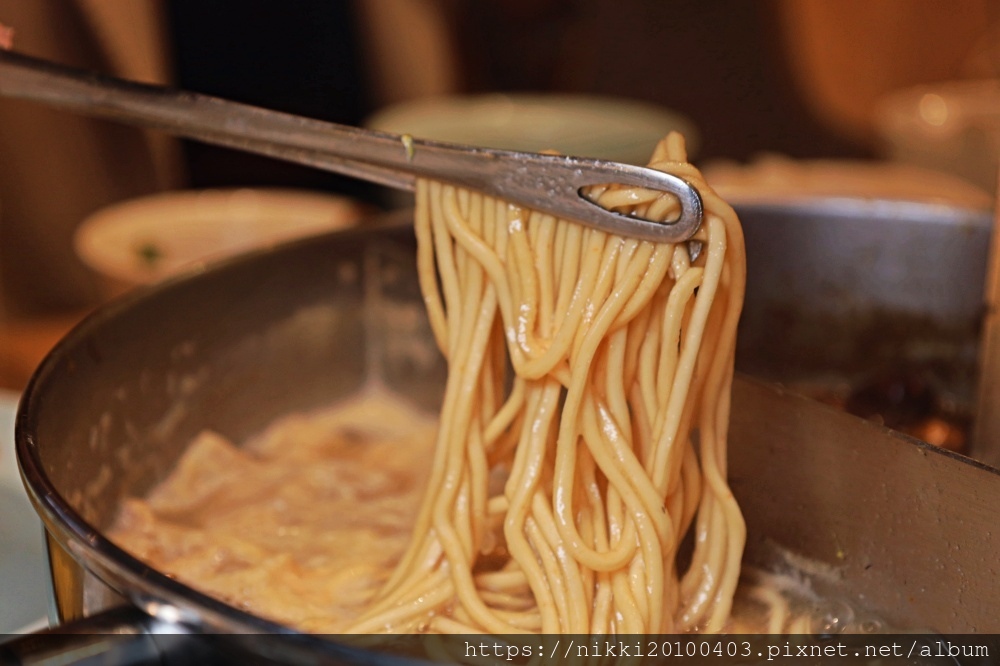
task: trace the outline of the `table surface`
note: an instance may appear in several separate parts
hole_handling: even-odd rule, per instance
[[[73,312],[47,317],[0,322],[0,536],[0,635],[45,627],[48,602],[48,577],[42,525],[28,499],[19,475],[14,454],[14,422],[18,398],[37,366],[58,341],[85,316],[86,312]]]
[[[18,392],[0,389],[0,536],[0,635],[43,625],[47,609],[47,568],[42,524],[35,513],[21,483],[14,456],[14,422]]]

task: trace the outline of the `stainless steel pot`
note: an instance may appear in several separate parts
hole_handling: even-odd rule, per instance
[[[737,368],[753,376],[811,390],[842,402],[879,382],[904,389],[906,382],[919,383],[909,404],[885,406],[904,417],[903,410],[936,410],[959,424],[972,420],[985,278],[992,225],[991,211],[942,204],[841,197],[737,205],[746,236],[748,275],[746,300],[738,337]],[[994,465],[1000,464],[1000,442],[966,442],[965,453]]]
[[[165,476],[195,433],[208,426],[239,442],[287,412],[320,407],[353,392],[374,371],[391,387],[432,408],[439,399],[444,370],[430,337],[414,272],[412,233],[404,216],[400,224],[337,233],[234,260],[118,302],[90,317],[56,347],[40,368],[22,397],[16,425],[17,454],[28,491],[45,525],[53,585],[53,622],[66,623],[97,616],[139,633],[140,655],[187,654],[191,643],[167,644],[155,636],[165,630],[214,634],[271,634],[285,637],[279,651],[270,641],[212,639],[260,659],[307,663],[331,659],[372,660],[372,655],[320,637],[303,635],[209,597],[148,567],[118,548],[103,535],[124,496],[142,494]],[[787,549],[823,563],[834,575],[815,580],[815,586],[873,612],[894,625],[946,631],[1000,632],[1000,578],[994,575],[1000,532],[993,527],[1000,500],[1000,475],[993,470],[772,387],[741,379],[735,386],[730,477],[748,521],[747,562],[773,567],[776,553]],[[98,615],[123,604],[139,609],[108,616]]]

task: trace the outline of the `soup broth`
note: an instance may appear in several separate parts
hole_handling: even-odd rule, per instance
[[[193,441],[171,475],[146,497],[127,499],[110,534],[114,541],[151,566],[233,606],[307,632],[339,634],[374,597],[405,550],[432,461],[436,418],[382,389],[371,388],[350,401],[320,412],[287,416],[241,447],[212,432],[204,432]],[[885,623],[845,602],[820,598],[810,590],[809,574],[823,575],[809,563],[798,562],[792,554],[777,554],[773,572],[745,568],[728,630],[732,632],[822,633],[883,631]]]

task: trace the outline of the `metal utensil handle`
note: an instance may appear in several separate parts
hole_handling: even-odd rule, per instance
[[[316,167],[399,189],[414,189],[416,178],[421,176],[460,185],[617,234],[659,242],[678,242],[689,239],[697,230],[703,215],[701,199],[696,189],[681,178],[649,168],[593,159],[475,148],[416,139],[325,122],[220,99],[81,71],[11,52],[0,52],[0,95],[36,101],[90,115],[161,130],[176,135]],[[587,200],[580,192],[586,187],[616,183],[668,192],[678,197],[681,208],[680,218],[668,223],[654,222],[611,212]]]

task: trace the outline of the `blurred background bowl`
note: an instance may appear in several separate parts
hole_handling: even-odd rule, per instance
[[[836,159],[810,160],[795,159],[779,154],[765,154],[746,164],[728,160],[714,160],[702,169],[707,181],[720,196],[734,206],[750,203],[759,204],[768,203],[782,205],[794,202],[810,202],[823,199],[844,198],[921,203],[990,211],[993,205],[993,196],[989,191],[949,172],[918,165],[892,161]]]
[[[130,200],[103,208],[85,219],[74,236],[76,252],[85,263],[101,277],[107,296],[113,296],[135,286],[153,283],[202,263],[300,237],[318,234],[354,224],[367,213],[367,207],[348,198],[315,192],[294,190],[241,188],[169,192]]]
[[[693,123],[681,114],[654,104],[621,98],[567,94],[527,94],[492,93],[476,95],[455,95],[427,97],[387,106],[367,119],[364,125],[373,129],[442,142],[467,144],[497,149],[533,152],[552,150],[562,154],[611,160],[630,164],[645,165],[658,141],[672,131],[679,131],[686,137],[690,155],[696,151],[699,141],[698,133]],[[388,207],[400,208],[412,205],[412,194],[390,190],[384,197]]]
[[[876,110],[875,123],[883,156],[890,159],[949,172],[992,192],[996,188],[1000,155],[1000,79],[982,79],[945,82],[908,88],[888,94],[880,100]]]
[[[386,107],[369,118],[365,124],[373,129],[403,134],[425,139],[475,145],[498,149],[525,151],[554,150],[563,154],[604,159],[642,165],[647,163],[653,146],[671,131],[678,131],[686,136],[689,153],[695,152],[699,139],[693,123],[681,114],[654,104],[619,98],[568,94],[496,94],[460,95],[423,98]]]

